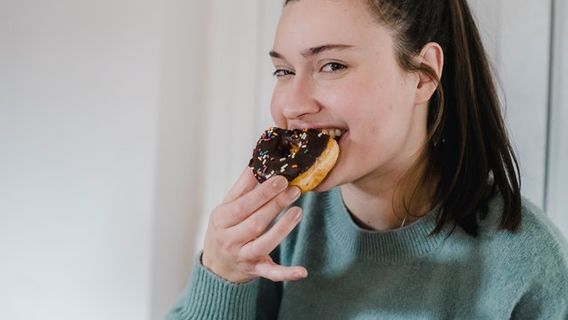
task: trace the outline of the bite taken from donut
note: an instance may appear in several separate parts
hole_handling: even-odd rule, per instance
[[[288,130],[275,127],[271,127],[263,132],[254,149],[249,165],[260,184],[275,175],[281,175],[287,178],[290,185],[299,187],[302,192],[308,192],[317,187],[325,178],[335,165],[339,155],[339,146],[336,140],[335,130],[301,129]],[[341,136],[339,131],[337,137]]]

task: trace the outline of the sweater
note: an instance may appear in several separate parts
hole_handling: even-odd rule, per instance
[[[309,276],[303,280],[276,283],[266,279],[258,279],[242,284],[232,283],[221,278],[203,266],[198,260],[187,288],[168,315],[168,320],[198,319],[460,319],[568,319],[568,245],[560,233],[540,210],[523,198],[522,204],[522,225],[516,233],[497,229],[503,207],[501,198],[497,196],[490,201],[487,219],[482,220],[478,237],[469,236],[459,226],[455,228],[446,227],[438,234],[430,235],[436,224],[435,210],[409,225],[392,231],[371,231],[360,228],[354,221],[344,205],[339,187],[326,192],[305,194],[295,203],[304,209],[304,219],[271,255],[275,262],[285,265],[298,265],[307,267]]]

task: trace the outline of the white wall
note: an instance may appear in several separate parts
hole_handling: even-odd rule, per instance
[[[201,222],[207,218],[202,209],[203,187],[205,177],[202,173],[205,162],[203,136],[205,128],[204,113],[207,108],[205,104],[205,91],[209,82],[207,75],[206,39],[207,34],[205,26],[208,19],[207,1],[168,0],[160,2],[162,13],[160,95],[155,121],[157,125],[156,175],[153,229],[153,271],[151,295],[153,301],[144,302],[151,310],[151,319],[162,319],[186,283],[187,276],[193,265],[195,235]]]
[[[544,208],[546,172],[546,155],[548,108],[548,89],[550,46],[550,26],[551,0],[504,0],[499,2],[501,6],[497,37],[497,42],[499,46],[496,71],[501,79],[505,97],[505,118],[509,127],[513,144],[518,153],[522,177],[522,192],[537,205]]]
[[[160,60],[159,6],[157,1],[111,0],[85,1],[70,0],[48,1],[29,0],[5,1],[0,2],[0,319],[147,319],[151,305],[151,254],[154,208],[156,141],[156,113],[159,96]]]
[[[551,0],[506,0],[498,1],[470,0],[470,4],[479,23],[480,31],[497,74],[497,80],[502,90],[501,95],[504,105],[504,114],[520,164],[522,176],[522,187],[524,195],[540,207],[544,206],[546,171],[547,122],[548,110],[548,87],[550,44],[550,22]]]
[[[568,122],[568,24],[565,19],[568,15],[568,5],[566,1],[558,0],[554,2],[553,62],[551,70],[551,108],[549,116],[550,123],[549,130],[549,149],[548,166],[547,197],[546,210],[562,231],[568,238]]]

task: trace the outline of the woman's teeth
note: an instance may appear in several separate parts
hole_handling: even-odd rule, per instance
[[[328,135],[332,138],[337,138],[341,137],[342,133],[343,132],[339,129],[322,129],[321,132]]]

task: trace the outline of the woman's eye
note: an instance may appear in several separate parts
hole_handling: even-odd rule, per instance
[[[339,71],[347,68],[348,67],[340,63],[335,62],[331,62],[324,65],[321,69],[322,72],[331,72],[331,73]]]
[[[278,69],[274,71],[273,76],[277,77],[281,77],[293,74],[294,73],[290,71],[285,69]]]

